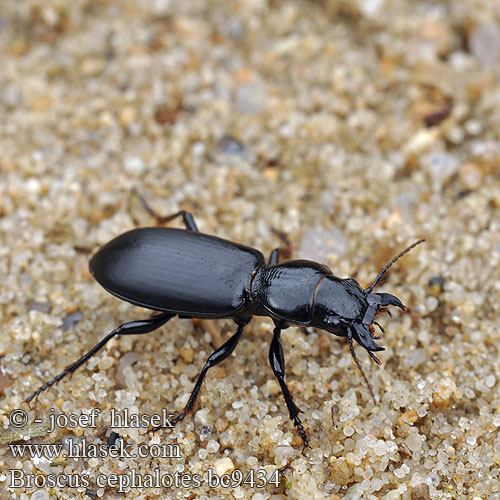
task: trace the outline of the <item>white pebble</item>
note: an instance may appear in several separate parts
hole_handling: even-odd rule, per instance
[[[496,67],[500,62],[500,28],[498,24],[494,23],[486,23],[478,26],[472,33],[470,39],[470,48],[473,55],[483,66],[490,67]]]
[[[346,426],[343,428],[343,432],[345,436],[352,436],[354,433],[354,428],[351,426]]]
[[[399,468],[394,470],[394,475],[399,478],[401,479],[403,478],[409,473],[410,469],[408,465],[404,464]]]
[[[377,478],[373,478],[371,481],[372,488],[376,491],[377,491],[383,486],[383,482],[381,479]]]
[[[424,169],[427,170],[433,182],[434,189],[440,189],[443,183],[458,171],[460,164],[459,160],[456,156],[446,152],[435,151],[421,156],[421,164]]]
[[[25,185],[25,189],[32,194],[38,194],[41,188],[41,184],[39,180],[33,177],[31,177],[26,180]]]
[[[257,113],[264,109],[267,98],[265,88],[261,85],[257,84],[255,85],[241,86],[237,89],[236,94],[235,105],[237,112],[247,114]]]
[[[386,443],[382,440],[378,440],[375,446],[374,450],[376,455],[379,456],[383,456],[386,452],[387,446],[386,448]]]
[[[139,175],[143,173],[146,168],[146,165],[142,159],[138,157],[129,157],[125,159],[125,162],[124,166],[126,171],[131,174]]]
[[[31,497],[31,500],[49,500],[49,496],[47,492],[43,490],[39,490],[35,492],[34,492]]]
[[[363,0],[359,6],[361,13],[364,17],[372,17],[378,14],[385,2],[385,0]]]
[[[432,485],[437,486],[440,482],[440,478],[438,474],[434,472],[430,472],[428,476],[428,479]]]
[[[206,446],[207,451],[210,453],[215,453],[219,450],[220,446],[220,444],[216,441],[212,439],[210,440],[209,440]]]
[[[294,463],[295,472],[300,475],[306,472],[307,468],[306,464],[302,462],[299,462],[295,465]]]
[[[214,470],[216,474],[220,476],[228,472],[230,472],[234,470],[234,465],[232,461],[229,457],[225,457],[219,459],[214,462]]]
[[[476,437],[470,436],[466,439],[468,445],[473,446],[475,446],[477,443]]]
[[[252,500],[265,500],[266,498],[263,494],[259,493],[257,493],[252,496]]]

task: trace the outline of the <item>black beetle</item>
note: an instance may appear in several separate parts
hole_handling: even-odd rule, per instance
[[[353,339],[366,349],[372,358],[380,364],[373,351],[384,350],[375,341],[374,324],[382,328],[375,320],[378,313],[385,310],[389,315],[388,304],[406,309],[398,298],[388,293],[371,293],[382,277],[395,261],[423,240],[419,240],[407,248],[387,264],[368,288],[363,290],[356,280],[337,278],[327,266],[307,260],[291,260],[279,264],[280,248],[273,249],[267,264],[262,253],[255,249],[213,236],[200,233],[191,214],[185,210],[160,219],[164,222],[182,215],[187,230],[159,227],[136,229],[122,234],[101,248],[92,258],[89,265],[92,275],[108,291],[121,299],[142,307],[163,312],[148,319],[124,323],[110,333],[87,353],[57,376],[43,385],[24,401],[28,402],[68,374],[72,373],[106,344],[113,337],[119,335],[145,334],[157,329],[176,315],[182,318],[232,318],[237,324],[237,332],[208,358],[198,378],[185,408],[171,423],[176,425],[192,410],[208,369],[226,359],[234,350],[246,325],[254,315],[271,317],[275,325],[269,353],[270,365],[281,387],[290,415],[303,441],[304,446],[308,446],[308,437],[299,417],[299,411],[285,382],[285,365],[280,338],[281,331],[291,325],[311,326],[348,338],[352,355],[371,390],[369,383],[354,352]]]

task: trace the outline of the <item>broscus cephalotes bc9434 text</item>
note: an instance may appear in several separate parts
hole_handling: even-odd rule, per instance
[[[299,417],[299,411],[285,382],[285,365],[280,338],[281,331],[290,325],[311,326],[349,339],[351,352],[373,395],[370,385],[354,352],[353,339],[358,342],[376,362],[381,363],[372,351],[384,350],[375,341],[374,325],[380,326],[375,320],[378,313],[384,311],[389,312],[388,305],[406,309],[398,298],[390,294],[372,292],[386,271],[397,259],[424,240],[419,240],[399,254],[384,267],[370,286],[363,290],[356,280],[337,278],[327,266],[309,260],[291,260],[279,264],[279,247],[273,250],[267,263],[262,253],[255,249],[213,236],[200,233],[191,214],[185,210],[161,219],[166,221],[182,215],[187,230],[161,227],[152,227],[132,230],[117,237],[100,249],[92,258],[89,265],[92,275],[108,291],[119,298],[139,306],[162,312],[148,319],[124,323],[110,333],[80,359],[66,367],[64,371],[43,385],[25,400],[28,402],[68,374],[72,373],[105,345],[113,336],[145,334],[157,329],[175,316],[182,318],[232,318],[238,326],[236,332],[208,358],[198,378],[184,410],[171,422],[174,426],[192,411],[203,381],[209,369],[227,358],[234,350],[246,325],[254,315],[271,317],[275,325],[269,353],[270,365],[280,385],[290,416],[305,446],[309,446],[308,436]]]

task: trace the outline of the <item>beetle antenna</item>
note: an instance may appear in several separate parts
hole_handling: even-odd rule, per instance
[[[373,390],[371,385],[362,368],[361,364],[358,359],[355,353],[353,342],[353,338],[351,333],[349,329],[348,335],[348,338],[350,346],[350,351],[353,358],[364,380],[367,385],[372,397],[375,404],[376,406],[377,402],[377,401]],[[370,350],[368,352],[371,354]]]
[[[383,268],[369,287],[365,289],[365,293],[370,293],[376,287],[380,280],[389,268],[400,258],[407,253],[412,249],[421,243],[425,241],[425,238],[422,238],[411,245],[401,252],[395,257],[386,265]]]

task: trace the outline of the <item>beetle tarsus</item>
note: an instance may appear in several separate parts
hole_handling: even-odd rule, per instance
[[[175,417],[171,423],[173,427],[176,427],[174,426],[178,424],[176,423],[182,422],[186,416],[187,415],[186,412],[181,412],[176,418]]]
[[[299,417],[297,416],[292,419],[295,426],[303,442],[304,448],[303,446],[303,451],[307,448],[312,448],[309,444],[308,436],[306,430],[305,430]]]
[[[176,417],[172,420],[170,422],[171,425],[167,426],[160,426],[154,427],[148,431],[154,433],[162,429],[167,428],[173,429],[178,423],[183,421],[187,414],[186,411],[184,411],[181,413]]]

